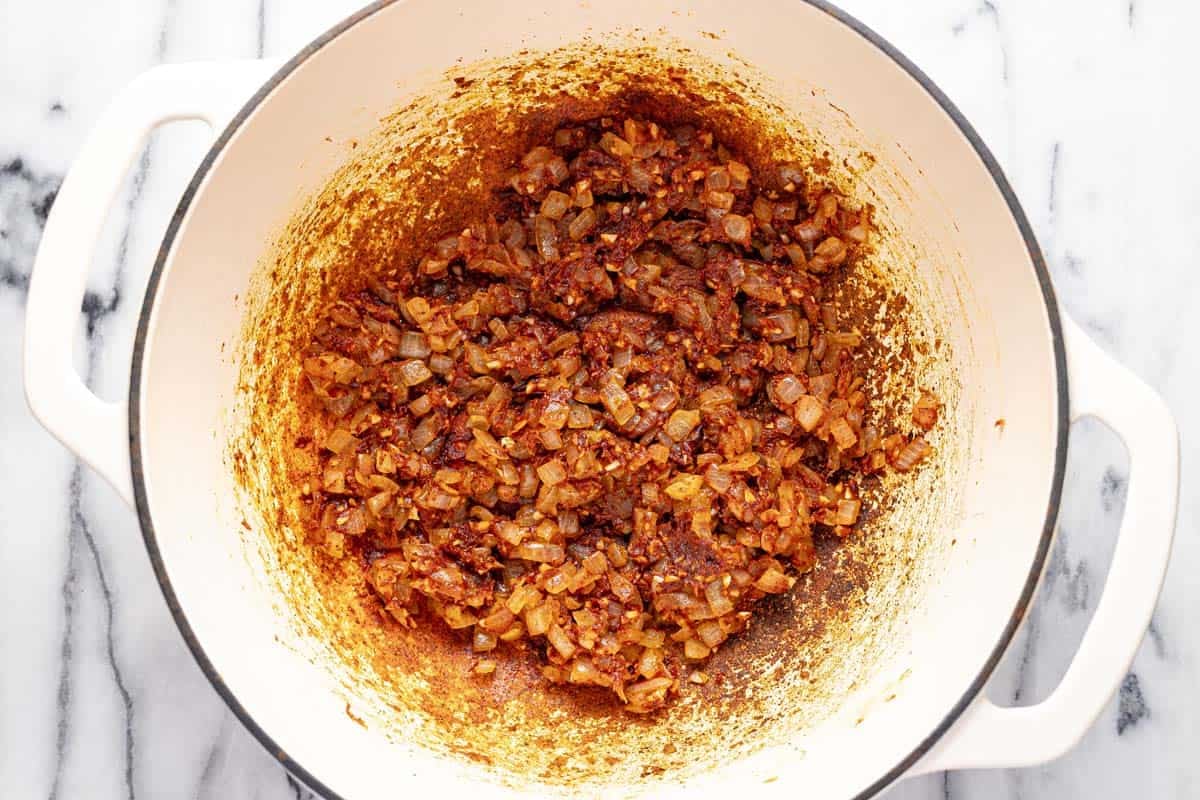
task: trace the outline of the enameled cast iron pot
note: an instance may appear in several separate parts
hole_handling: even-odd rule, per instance
[[[47,223],[29,290],[25,372],[28,401],[39,420],[135,505],[158,579],[182,634],[217,691],[266,748],[315,791],[330,797],[549,794],[618,797],[644,791],[711,798],[751,789],[759,796],[868,797],[902,777],[943,769],[1027,765],[1054,758],[1077,742],[1124,675],[1151,615],[1168,560],[1177,503],[1178,433],[1163,401],[1062,317],[1030,226],[992,156],[958,111],[918,69],[863,25],[819,1],[652,0],[463,2],[377,2],[338,25],[282,66],[260,62],[164,66],[137,79],[102,116],[62,186]],[[938,461],[863,533],[863,541],[900,543],[877,558],[890,566],[855,591],[842,625],[810,634],[802,676],[784,626],[777,648],[733,655],[737,685],[650,722],[523,699],[460,714],[433,667],[385,674],[348,660],[320,638],[321,620],[305,617],[303,578],[283,582],[270,512],[230,467],[230,451],[247,453],[239,376],[246,376],[246,343],[271,348],[246,322],[269,320],[279,287],[254,282],[272,267],[271,245],[326,185],[354,180],[342,167],[390,145],[395,159],[458,128],[452,119],[485,89],[501,107],[550,84],[584,101],[603,96],[622,63],[651,84],[676,63],[697,81],[696,98],[728,86],[748,101],[747,113],[797,120],[794,132],[832,157],[831,179],[877,210],[884,269],[895,274],[921,330],[946,346],[925,374],[948,402]],[[1033,707],[998,708],[981,693],[1028,608],[1054,539],[1070,421],[1086,414],[1102,418],[1124,439],[1132,462],[1127,507],[1104,592],[1071,667],[1051,697]],[[109,204],[147,133],[161,123],[200,118],[220,132],[171,220],[149,283],[136,337],[128,400],[113,404],[95,398],[72,369],[71,349],[87,267]],[[304,271],[322,281],[319,247],[307,262],[276,260],[274,267]],[[571,75],[605,66],[598,81],[578,82]],[[488,85],[500,74],[536,80]]]

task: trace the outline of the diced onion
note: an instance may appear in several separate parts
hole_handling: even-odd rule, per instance
[[[664,427],[664,431],[673,441],[680,442],[687,438],[700,423],[700,412],[693,410],[684,410],[680,409],[672,413]]]
[[[440,416],[434,415],[424,417],[420,423],[413,429],[410,440],[413,447],[419,450],[423,449],[435,439],[440,429],[442,422]]]
[[[580,531],[580,525],[579,516],[577,512],[569,510],[565,510],[558,513],[557,522],[559,530],[565,537],[572,537],[578,535]]]
[[[530,635],[544,635],[548,630],[554,619],[554,610],[548,601],[531,608],[526,608],[524,619],[526,628]]]
[[[445,620],[450,628],[455,629],[461,629],[469,627],[475,624],[477,620],[476,616],[456,605],[448,605],[445,610]]]
[[[714,620],[709,620],[699,623],[696,627],[697,636],[708,648],[714,648],[725,640],[727,636],[720,623]]]
[[[506,607],[502,606],[480,621],[478,625],[485,630],[495,633],[501,633],[509,628],[515,620],[515,614]]]
[[[911,469],[931,452],[931,448],[922,436],[917,436],[902,448],[899,452],[891,461],[894,468],[900,471],[907,471]]]
[[[754,586],[761,591],[770,594],[779,594],[788,591],[794,583],[794,579],[781,572],[774,570],[767,570],[754,582]]]
[[[454,368],[454,362],[452,358],[444,354],[439,353],[431,355],[428,362],[430,370],[435,373],[442,375],[448,374]]]
[[[807,432],[811,432],[817,428],[824,416],[824,406],[817,397],[810,395],[801,395],[796,402],[794,412],[797,423]]]
[[[587,658],[578,658],[572,661],[571,668],[568,679],[569,683],[582,684],[604,684],[604,676],[600,671],[596,669],[591,660]]]
[[[325,444],[325,448],[335,453],[340,454],[348,451],[356,447],[360,444],[359,440],[347,431],[339,428],[332,431],[326,439]]]
[[[645,678],[651,678],[663,671],[663,654],[661,649],[657,647],[646,647],[639,658],[637,668],[640,675]]]
[[[793,406],[805,392],[803,383],[793,375],[788,374],[780,376],[774,376],[768,383],[768,393],[772,401],[781,408]]]
[[[513,557],[540,563],[561,564],[565,558],[565,551],[561,545],[532,541],[525,541],[513,549]]]
[[[400,373],[402,381],[409,387],[416,386],[431,378],[433,374],[424,362],[416,359],[412,359],[403,363],[400,368]]]
[[[625,425],[636,413],[636,409],[627,393],[619,384],[616,377],[610,374],[601,386],[600,392],[602,401],[619,426]]]
[[[843,416],[831,421],[829,428],[830,432],[840,450],[849,450],[857,441],[857,435]]]
[[[848,526],[856,523],[861,509],[861,501],[857,499],[843,499],[838,502],[837,512],[835,519],[836,524]]]
[[[730,472],[744,472],[753,468],[759,464],[761,457],[758,453],[752,452],[751,452],[732,457],[722,465],[723,469]]]
[[[535,241],[539,255],[543,261],[552,261],[558,259],[557,238],[554,223],[551,219],[540,215],[535,217],[534,224]]]
[[[669,497],[676,500],[687,500],[696,495],[703,484],[703,479],[700,475],[686,474],[679,474],[664,490]]]
[[[709,604],[714,614],[722,616],[732,611],[734,607],[732,603],[725,594],[721,579],[711,581],[707,586],[705,594]]]
[[[799,322],[799,313],[794,309],[787,309],[766,315],[762,319],[764,337],[771,342],[783,342],[796,338]]]
[[[671,611],[675,610],[683,612],[687,615],[699,614],[707,612],[707,605],[696,598],[683,592],[670,592],[659,595],[654,602],[657,609],[664,611]]]
[[[568,226],[568,236],[573,240],[577,241],[583,238],[595,225],[597,220],[597,216],[595,210],[589,207],[582,210],[574,220],[572,220]]]
[[[704,480],[711,488],[719,494],[724,494],[729,491],[732,484],[732,475],[727,471],[722,469],[716,464],[709,465],[704,474]]]
[[[632,582],[619,573],[614,571],[609,574],[609,583],[614,595],[623,603],[627,605],[632,605],[637,603],[640,599],[638,591]]]
[[[570,196],[560,191],[555,190],[548,193],[542,202],[540,210],[541,215],[552,220],[560,220],[572,204]]]
[[[408,407],[410,412],[414,417],[419,418],[429,413],[433,408],[433,399],[431,395],[426,394],[421,396],[409,403]]]
[[[633,684],[625,688],[625,696],[628,702],[627,708],[636,713],[652,710],[655,704],[661,700],[674,683],[674,679],[667,677],[656,677]]]
[[[541,481],[549,486],[554,486],[566,480],[567,476],[565,468],[560,460],[555,459],[546,462],[537,468],[537,474]]]
[[[567,424],[568,428],[577,429],[590,428],[593,424],[593,417],[591,409],[587,406],[580,403],[572,403],[568,415]]]
[[[546,633],[547,640],[563,658],[568,659],[576,652],[576,646],[558,624],[551,624]]]
[[[748,219],[740,215],[731,213],[724,216],[722,220],[722,227],[727,237],[731,240],[740,244],[749,245],[751,234],[751,225]]]
[[[425,334],[418,332],[406,331],[401,336],[398,348],[398,355],[404,358],[417,359],[426,359],[431,353],[428,338]]]

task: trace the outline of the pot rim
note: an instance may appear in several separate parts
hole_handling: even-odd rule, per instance
[[[1044,299],[1054,352],[1057,403],[1054,469],[1042,534],[1018,601],[979,673],[934,729],[896,764],[852,799],[868,800],[899,779],[933,747],[980,694],[1013,639],[1030,606],[1044,568],[1054,535],[1065,475],[1069,422],[1069,395],[1066,353],[1058,305],[1049,272],[1031,225],[995,157],[959,109],[926,74],[894,46],[855,17],[825,0],[797,0],[831,17],[864,38],[917,82],[952,120],[978,156],[1004,200],[1024,242]],[[130,459],[136,511],[151,565],[176,626],[206,679],[245,728],[292,775],[323,798],[338,800],[344,799],[302,765],[292,759],[260,725],[235,696],[205,652],[182,607],[167,574],[150,513],[141,458],[140,389],[150,317],[165,266],[186,213],[221,152],[266,97],[296,69],[327,44],[380,11],[406,0],[375,0],[316,37],[275,72],[240,109],[210,147],[182,195],[168,225],[147,284],[134,340],[128,403]]]

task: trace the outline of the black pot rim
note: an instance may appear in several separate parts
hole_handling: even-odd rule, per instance
[[[958,127],[992,177],[1019,230],[1040,286],[1051,331],[1056,373],[1057,411],[1055,462],[1049,500],[1039,544],[1019,598],[992,651],[975,679],[929,735],[913,747],[910,753],[853,799],[868,800],[901,777],[937,743],[982,691],[1016,633],[1031,604],[1052,543],[1064,482],[1069,424],[1069,399],[1066,355],[1060,315],[1049,272],[1032,228],[998,162],[962,113],[923,71],[868,26],[825,0],[797,0],[824,13],[854,31],[888,57],[922,87]],[[305,767],[290,757],[235,697],[207,655],[176,596],[159,549],[147,499],[141,454],[140,390],[150,318],[165,265],[188,208],[225,146],[271,91],[317,51],[359,23],[402,0],[376,0],[320,35],[276,71],[238,112],[209,149],[182,196],[168,226],[149,278],[134,341],[128,408],[130,457],[136,511],[151,565],[178,630],[208,681],[241,723],[281,765],[313,791],[328,800],[342,800],[340,796]]]

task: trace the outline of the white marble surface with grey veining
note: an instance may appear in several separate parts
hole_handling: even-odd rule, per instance
[[[205,680],[182,643],[151,573],[134,516],[111,490],[38,427],[26,409],[19,377],[24,300],[35,247],[55,192],[85,134],[112,95],[142,70],[159,62],[288,54],[356,7],[354,0],[0,0],[0,744],[0,796],[15,798],[290,798],[308,794],[243,730]],[[1200,570],[1197,488],[1190,467],[1199,446],[1200,405],[1193,402],[1200,327],[1193,305],[1200,299],[1200,111],[1195,83],[1200,71],[1200,7],[1186,0],[925,0],[846,0],[847,9],[894,43],[937,82],[973,122],[1007,171],[1047,253],[1062,305],[1110,351],[1165,395],[1181,424],[1184,456],[1183,495],[1174,558],[1152,628],[1119,692],[1078,747],[1055,763],[1025,770],[951,773],[911,780],[891,789],[890,800],[957,800],[1200,797],[1200,624],[1194,616]],[[1062,674],[1099,597],[1123,501],[1128,467],[1120,443],[1097,424],[1074,427],[1061,532],[1035,609],[988,690],[999,703],[1032,703],[1046,696]],[[115,399],[127,384],[132,332],[145,276],[175,201],[203,152],[206,132],[187,124],[165,128],[152,138],[112,214],[79,317],[77,365],[98,393]]]

